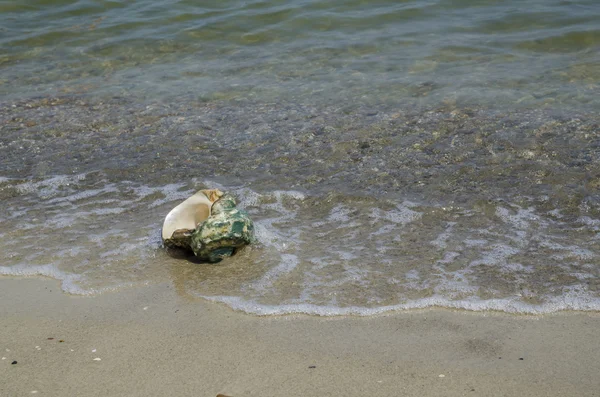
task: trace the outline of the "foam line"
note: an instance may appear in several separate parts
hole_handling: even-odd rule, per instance
[[[392,312],[439,307],[449,309],[459,309],[476,312],[491,311],[496,311],[514,314],[546,314],[564,311],[600,311],[600,299],[583,296],[569,294],[564,296],[555,298],[542,305],[535,305],[524,303],[515,299],[496,299],[484,300],[476,299],[452,300],[439,296],[420,299],[401,304],[375,307],[363,307],[355,306],[345,307],[323,306],[307,303],[275,305],[265,305],[232,296],[199,296],[206,300],[225,304],[233,309],[260,316],[279,315],[302,314],[322,316],[341,316],[345,315],[362,316],[369,316]]]

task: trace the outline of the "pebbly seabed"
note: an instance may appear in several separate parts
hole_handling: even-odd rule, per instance
[[[564,112],[548,109],[499,111],[447,103],[437,108],[381,106],[311,106],[294,103],[200,102],[187,97],[177,102],[138,102],[121,97],[99,100],[72,95],[0,103],[0,198],[4,204],[0,217],[0,275],[47,275],[61,280],[64,292],[91,295],[112,289],[172,280],[181,294],[200,296],[252,313],[372,314],[383,311],[432,306],[531,313],[600,309],[600,194],[600,120],[597,114]],[[167,256],[161,247],[159,229],[168,210],[199,189],[217,187],[233,193],[255,222],[258,243],[218,266],[202,266]]]

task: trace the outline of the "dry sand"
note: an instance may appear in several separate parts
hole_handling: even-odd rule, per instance
[[[256,317],[233,311],[223,306],[178,295],[170,284],[134,288],[93,297],[77,297],[64,294],[54,280],[3,278],[0,283],[0,396],[161,396],[215,396],[220,393],[232,396],[600,396],[600,315],[596,313],[568,313],[540,316],[515,316],[492,313],[475,313],[437,309],[388,314],[368,318],[346,317],[325,318],[305,316]]]

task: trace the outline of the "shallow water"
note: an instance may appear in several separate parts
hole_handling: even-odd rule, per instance
[[[503,1],[448,0],[378,1],[344,0],[247,1],[231,0],[212,2],[138,0],[134,1],[38,0],[26,4],[8,3],[0,5],[0,63],[2,70],[0,93],[12,98],[61,92],[112,95],[167,101],[195,99],[199,100],[288,101],[298,103],[386,105],[416,102],[426,105],[447,101],[461,105],[486,104],[494,107],[529,106],[598,109],[598,85],[600,81],[600,4],[595,0],[565,1],[561,0]]]
[[[528,313],[600,309],[600,120],[597,114],[600,73],[599,6],[593,1],[532,1],[525,7],[517,1],[246,2],[228,1],[206,7],[183,1],[92,2],[88,1],[40,1],[26,5],[0,5],[0,200],[0,275],[42,275],[58,278],[67,293],[84,294],[171,280],[182,294],[208,298],[251,313],[373,314],[383,311],[435,306]],[[159,228],[170,208],[205,186],[231,191],[256,222],[259,243],[215,267],[170,257],[161,246]]]

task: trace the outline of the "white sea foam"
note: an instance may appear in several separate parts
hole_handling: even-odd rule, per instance
[[[511,213],[509,209],[502,207],[497,207],[496,211],[496,215],[502,220],[507,223],[509,223],[519,229],[529,229],[530,222],[540,219],[533,214],[531,210],[527,209],[517,208],[515,213]]]
[[[237,256],[223,266],[239,266],[239,257],[259,271],[249,280],[246,272],[231,272],[227,290],[207,293],[205,281],[185,283],[190,293],[255,314],[302,313],[324,315],[369,315],[391,311],[439,306],[472,310],[496,310],[518,313],[544,313],[561,310],[599,310],[600,293],[590,281],[600,276],[596,230],[600,225],[597,220],[586,216],[573,221],[504,202],[498,205],[492,217],[472,209],[440,209],[403,201],[393,204],[370,198],[354,198],[338,203],[320,199],[318,209],[305,193],[294,191],[257,192],[246,187],[226,187],[207,181],[203,186],[220,188],[236,195],[240,208],[246,209],[254,220],[258,245],[245,256]],[[6,200],[0,244],[0,275],[53,277],[62,281],[62,288],[68,293],[89,294],[150,282],[154,274],[168,273],[170,260],[161,250],[160,222],[162,214],[197,190],[183,184],[152,186],[126,181],[108,182],[100,174],[52,177],[45,180],[27,182],[8,180],[22,196]],[[277,302],[281,304],[266,305],[261,302]]]
[[[520,252],[520,250],[514,247],[511,247],[504,244],[493,244],[485,249],[481,258],[471,262],[469,266],[486,265],[490,265],[505,264],[508,259],[512,256]]]
[[[600,219],[593,219],[587,216],[583,216],[578,219],[578,223],[579,222],[585,225],[594,227],[594,230],[599,230],[595,228],[597,227],[600,228]]]
[[[298,257],[296,255],[286,254],[282,254],[280,263],[276,266],[270,269],[262,278],[257,281],[253,283],[252,287],[256,290],[266,291],[278,278],[292,271],[296,268],[299,263]]]
[[[324,316],[340,316],[344,315],[369,316],[391,312],[439,307],[439,308],[458,309],[473,311],[497,311],[516,314],[544,314],[562,311],[600,311],[600,299],[577,291],[568,291],[565,295],[549,299],[546,303],[538,305],[526,303],[517,298],[483,300],[474,298],[461,300],[452,300],[442,296],[436,296],[414,300],[404,303],[374,307],[346,306],[348,307],[324,306],[307,303],[274,305],[266,305],[234,296],[199,296],[209,301],[223,303],[235,310],[239,310],[251,314],[263,316],[274,315],[302,314]]]
[[[23,194],[33,193],[40,197],[48,198],[60,193],[60,189],[77,183],[85,179],[87,174],[78,174],[73,176],[62,175],[54,176],[44,180],[33,182],[26,182],[15,185],[17,191]]]
[[[61,287],[64,292],[79,295],[91,295],[97,292],[95,291],[89,291],[78,287],[77,282],[83,278],[83,276],[78,274],[62,272],[53,264],[47,264],[45,265],[29,266],[23,265],[7,267],[8,266],[0,266],[0,275],[25,277],[40,276],[56,279],[61,281]]]
[[[438,235],[436,239],[431,241],[430,244],[431,244],[439,248],[443,249],[447,247],[447,241],[450,237],[452,233],[452,230],[456,224],[456,222],[449,222],[446,230]]]
[[[535,270],[533,266],[525,266],[519,263],[509,263],[507,264],[501,265],[499,268],[500,271],[508,274],[523,273],[533,273]]]
[[[248,189],[233,189],[236,196],[240,198],[239,207],[249,209],[260,207],[261,210],[267,210],[276,215],[262,218],[255,221],[255,233],[256,237],[261,243],[279,250],[284,250],[290,248],[290,245],[295,245],[299,240],[299,235],[300,231],[297,227],[281,228],[276,227],[275,224],[284,224],[297,218],[297,209],[288,207],[283,203],[287,200],[303,201],[305,197],[302,193],[294,191],[277,191],[273,192],[267,196],[262,196]]]
[[[382,219],[390,221],[396,224],[405,225],[414,221],[422,216],[422,213],[415,211],[410,208],[414,206],[414,203],[405,202],[397,205],[396,209],[385,211],[378,208],[373,209],[370,216],[375,220],[379,220]]]
[[[100,196],[104,194],[119,192],[117,188],[114,184],[109,184],[99,189],[90,189],[63,196],[53,198],[47,201],[48,204],[51,204],[65,202],[73,202],[87,199],[92,197]]]
[[[466,239],[465,241],[464,239],[464,244],[468,247],[478,247],[485,246],[488,242],[487,240],[479,239]]]
[[[350,220],[349,215],[351,211],[350,209],[343,205],[336,205],[330,212],[330,213],[327,218],[328,221],[331,222],[348,223]]]

